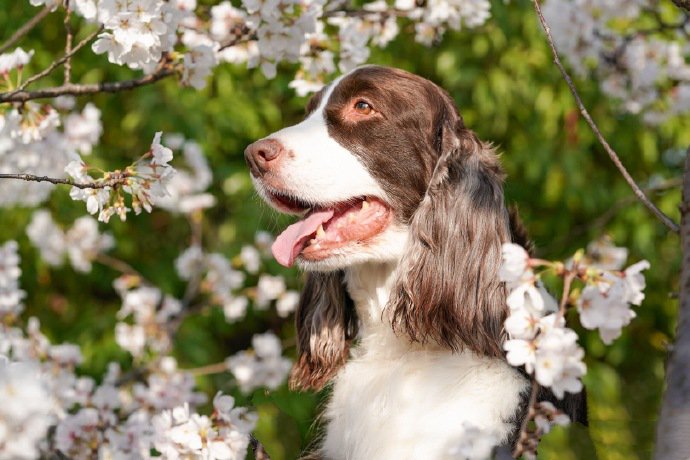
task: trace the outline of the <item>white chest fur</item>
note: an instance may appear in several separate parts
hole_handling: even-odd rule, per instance
[[[322,451],[328,460],[407,460],[448,458],[449,450],[462,434],[464,424],[491,430],[507,437],[512,426],[506,422],[514,415],[519,403],[520,393],[527,390],[527,382],[516,370],[500,360],[480,357],[470,352],[453,353],[439,348],[411,344],[403,337],[397,337],[381,316],[390,288],[394,265],[377,264],[360,266],[349,269],[347,280],[349,292],[355,303],[361,323],[360,343],[353,351],[352,358],[338,374],[334,382],[332,397],[326,410],[327,428]]]

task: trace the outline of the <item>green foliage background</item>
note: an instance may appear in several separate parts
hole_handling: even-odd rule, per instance
[[[605,347],[595,333],[581,330],[573,319],[587,352],[590,435],[580,428],[558,429],[544,439],[539,457],[565,459],[649,459],[663,382],[665,353],[673,335],[679,265],[679,240],[649,214],[637,201],[580,118],[571,96],[553,63],[529,2],[494,1],[491,18],[483,28],[448,34],[439,46],[429,49],[413,42],[413,28],[408,26],[386,50],[374,50],[369,62],[400,67],[433,80],[451,93],[469,127],[498,145],[507,174],[506,199],[517,204],[542,257],[563,259],[605,232],[619,245],[630,248],[630,262],[649,259],[647,299],[637,310],[638,316],[611,347]],[[295,69],[285,66],[274,81],[266,80],[259,71],[224,64],[203,92],[182,88],[173,80],[130,92],[79,99],[80,106],[91,100],[103,111],[104,137],[89,162],[111,170],[126,165],[147,149],[155,131],[180,132],[202,144],[215,175],[212,190],[219,203],[204,215],[204,241],[207,248],[232,256],[261,229],[275,232],[287,223],[261,203],[252,190],[242,154],[245,145],[301,118],[305,101],[287,88]],[[86,359],[80,371],[98,377],[111,359],[127,364],[131,358],[114,343],[113,331],[119,299],[110,285],[117,273],[97,264],[89,275],[78,274],[70,268],[52,269],[42,262],[24,234],[32,209],[0,209],[0,242],[15,238],[21,243],[23,278],[28,313],[39,317],[51,340],[79,343]],[[680,177],[684,148],[690,145],[689,118],[673,120],[660,127],[646,127],[637,116],[621,115],[590,78],[576,82],[588,108],[633,175],[641,184]],[[219,389],[235,395],[241,404],[256,406],[261,416],[257,434],[275,460],[294,459],[319,431],[313,422],[325,395],[289,393],[286,388],[244,396],[237,392],[229,373],[199,379],[199,385],[211,395]],[[107,227],[118,239],[113,254],[134,266],[167,292],[181,297],[185,286],[176,276],[172,261],[188,244],[190,233],[186,220],[159,210],[120,222],[114,219]],[[289,343],[294,333],[292,323],[265,313],[250,313],[244,322],[228,326],[219,311],[209,309],[185,322],[178,337],[175,352],[181,367],[190,368],[221,361],[227,356],[249,345],[252,333],[273,329]],[[62,52],[64,30],[60,14],[53,14],[20,44],[37,51],[29,70],[40,71]],[[74,76],[81,83],[132,78],[134,72],[110,64],[85,48],[74,61]],[[0,0],[0,42],[4,40],[35,11],[26,1]],[[56,220],[66,225],[85,213],[84,204],[70,201],[66,187],[55,191],[47,205]],[[663,211],[678,219],[679,189],[673,188],[652,195]],[[270,270],[285,274],[297,287],[300,274],[272,263]],[[60,84],[62,76],[59,71],[42,84]],[[81,24],[77,40],[93,29]]]

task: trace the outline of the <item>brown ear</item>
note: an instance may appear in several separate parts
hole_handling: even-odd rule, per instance
[[[505,205],[502,186],[503,174],[496,155],[491,147],[479,141],[474,133],[464,128],[461,120],[456,114],[439,132],[438,144],[440,155],[424,198],[412,218],[407,252],[402,259],[397,283],[392,293],[388,308],[394,329],[407,334],[412,341],[423,342],[432,341],[454,350],[467,348],[481,354],[499,357],[504,355],[501,348],[503,324],[506,314],[506,291],[498,277],[502,242],[510,241],[509,218]]]
[[[308,273],[297,310],[296,317],[298,360],[294,365],[289,380],[290,388],[302,390],[312,389],[319,390],[331,379],[348,358],[350,344],[357,332],[357,320],[352,301],[346,291],[344,283],[344,273],[339,271],[324,273]]]

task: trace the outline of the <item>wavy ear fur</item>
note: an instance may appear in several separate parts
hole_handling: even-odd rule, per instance
[[[458,115],[444,115],[452,120],[443,122],[437,136],[437,145],[440,155],[424,198],[412,218],[407,252],[401,262],[398,282],[394,289],[388,306],[394,329],[405,333],[414,341],[424,343],[431,341],[455,350],[467,348],[480,354],[499,357],[504,355],[501,348],[503,324],[506,315],[505,288],[498,278],[502,242],[510,241],[509,216],[505,206],[502,185],[504,176],[496,155],[490,146],[479,141],[474,133],[466,129]]]
[[[357,333],[357,320],[354,307],[344,285],[344,273],[340,271],[323,273],[308,273],[296,314],[298,359],[292,370],[289,382],[290,388],[304,390],[311,389],[320,390],[348,359],[350,343]]]

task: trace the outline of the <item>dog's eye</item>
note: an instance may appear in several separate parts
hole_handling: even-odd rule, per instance
[[[361,100],[360,100],[355,103],[354,108],[357,112],[364,115],[368,115],[372,113],[373,109],[369,103],[365,101]]]

